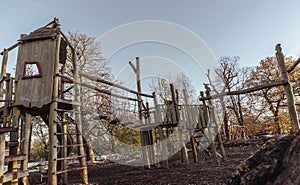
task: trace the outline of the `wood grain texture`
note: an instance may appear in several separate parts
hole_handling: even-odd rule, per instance
[[[22,105],[26,107],[35,107],[40,108],[44,105],[48,104],[52,101],[53,81],[54,68],[56,47],[56,40],[46,39],[47,40],[42,40],[20,44],[18,54],[15,78],[16,78],[16,92],[17,92],[15,97],[16,105]],[[38,78],[22,79],[23,73],[24,61],[35,61],[39,62],[42,72],[42,77]]]

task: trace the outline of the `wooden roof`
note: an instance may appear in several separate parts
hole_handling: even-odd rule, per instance
[[[54,39],[56,35],[56,34],[60,33],[60,25],[57,18],[54,18],[54,20],[45,26],[36,30],[32,32],[27,36],[19,40],[22,41],[31,41],[36,40],[47,39],[51,38]]]

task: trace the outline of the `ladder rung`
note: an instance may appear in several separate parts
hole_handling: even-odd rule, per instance
[[[76,125],[81,124],[83,124],[81,122],[77,122],[63,121],[54,121],[54,123],[59,124],[59,123],[64,124],[78,124]]]
[[[55,159],[58,161],[65,160],[68,160],[77,159],[82,158],[87,156],[70,156],[72,157],[59,158]]]
[[[87,167],[80,167],[76,168],[73,168],[62,171],[59,171],[55,174],[59,175],[58,174],[66,173],[71,171],[82,170],[87,169]]]
[[[65,109],[55,109],[55,111],[60,112],[67,112],[78,113],[80,112],[78,112],[73,109],[69,110]]]
[[[3,133],[11,132],[15,132],[19,130],[18,129],[17,127],[1,127],[0,130],[0,134]]]
[[[54,146],[57,148],[71,147],[85,146],[85,144],[73,144],[71,145],[60,145]]]
[[[80,133],[55,133],[55,135],[83,135]]]
[[[16,161],[26,160],[26,157],[28,156],[24,155],[17,155],[13,156],[5,156],[5,162]]]
[[[15,147],[19,146],[19,142],[17,141],[9,141],[5,143],[6,145],[6,147]]]

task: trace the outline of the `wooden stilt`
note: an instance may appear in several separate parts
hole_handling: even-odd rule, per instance
[[[188,123],[188,128],[190,140],[192,151],[194,162],[198,162],[198,155],[195,140],[193,136],[192,131],[193,130],[190,130],[195,128],[190,128],[191,124],[193,125],[195,125],[191,123],[192,121],[191,116],[191,112],[189,111],[189,107],[186,107],[187,111],[187,120],[189,124]],[[187,91],[188,90],[184,89],[183,90],[185,105],[189,105],[189,103]]]
[[[62,121],[63,122],[62,125],[62,131],[63,135],[62,140],[63,141],[62,144],[66,146],[68,145],[67,139],[68,140],[67,124],[65,123],[66,121],[66,116],[65,114],[67,113],[61,113]],[[62,157],[65,158],[69,156],[67,156],[68,154],[68,147],[63,147],[62,150],[63,150],[62,153]],[[62,174],[63,181],[64,184],[68,184],[68,176],[67,172]],[[62,169],[63,171],[67,170],[67,159],[64,159],[62,162]]]
[[[161,125],[160,125],[157,127],[160,140],[161,151],[159,152],[162,152],[163,160],[163,164],[164,168],[169,168],[169,166],[167,156],[167,148],[166,141],[164,141],[165,137],[164,138],[163,130]],[[163,120],[161,116],[161,111],[159,106],[158,103],[156,95],[156,93],[154,92],[152,93],[155,107],[156,111],[157,115],[156,113],[155,119],[156,123],[163,123]]]
[[[78,144],[83,144],[82,131],[81,116],[81,112],[80,101],[81,103],[80,94],[80,88],[79,84],[75,84],[75,101],[80,104],[74,106],[75,110],[75,122],[77,122],[80,124],[76,124],[76,132],[81,134],[77,134],[77,140]],[[79,159],[81,167],[83,168],[82,171],[82,183],[84,184],[88,184],[88,174],[86,160],[84,149],[84,147],[83,146],[79,146],[79,154],[80,156],[84,156]],[[79,78],[77,65],[76,58],[76,52],[77,51],[73,50],[72,55],[72,59],[74,70],[74,80],[78,81]]]
[[[28,164],[29,146],[30,135],[31,127],[31,115],[27,113],[25,115],[25,121],[23,133],[22,151],[21,151],[23,156],[24,154],[25,158],[21,164],[21,170],[23,171],[27,171],[28,169]],[[28,185],[29,183],[27,175],[26,177],[23,177],[22,180],[23,185]]]
[[[276,56],[279,68],[281,75],[281,79],[284,81],[288,82],[284,87],[285,92],[287,99],[287,104],[290,116],[291,123],[292,127],[292,132],[298,132],[300,128],[300,127],[296,111],[294,97],[291,85],[290,86],[289,79],[287,69],[286,69],[284,56],[282,52],[282,49],[279,43],[276,46]]]

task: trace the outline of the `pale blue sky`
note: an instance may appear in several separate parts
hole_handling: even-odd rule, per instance
[[[190,30],[199,36],[209,47],[218,60],[221,56],[240,56],[240,62],[241,66],[245,66],[258,64],[260,60],[267,56],[274,55],[274,48],[277,43],[282,43],[283,48],[285,55],[292,55],[297,57],[300,53],[300,12],[299,14],[300,1],[294,0],[287,1],[271,0],[191,0],[184,1],[172,0],[117,0],[100,0],[96,1],[68,0],[54,0],[50,1],[40,0],[29,0],[25,1],[13,0],[1,2],[0,50],[15,43],[21,33],[27,33],[50,22],[55,17],[59,18],[64,32],[71,31],[76,31],[87,34],[96,38],[108,31],[116,27],[133,21],[150,20],[157,20],[168,21],[182,26]],[[126,55],[122,55],[124,61],[132,60],[137,56],[149,54],[153,55],[154,49],[152,53],[131,53]],[[121,57],[116,56],[115,60],[121,60]],[[105,44],[103,50],[105,56]]]

